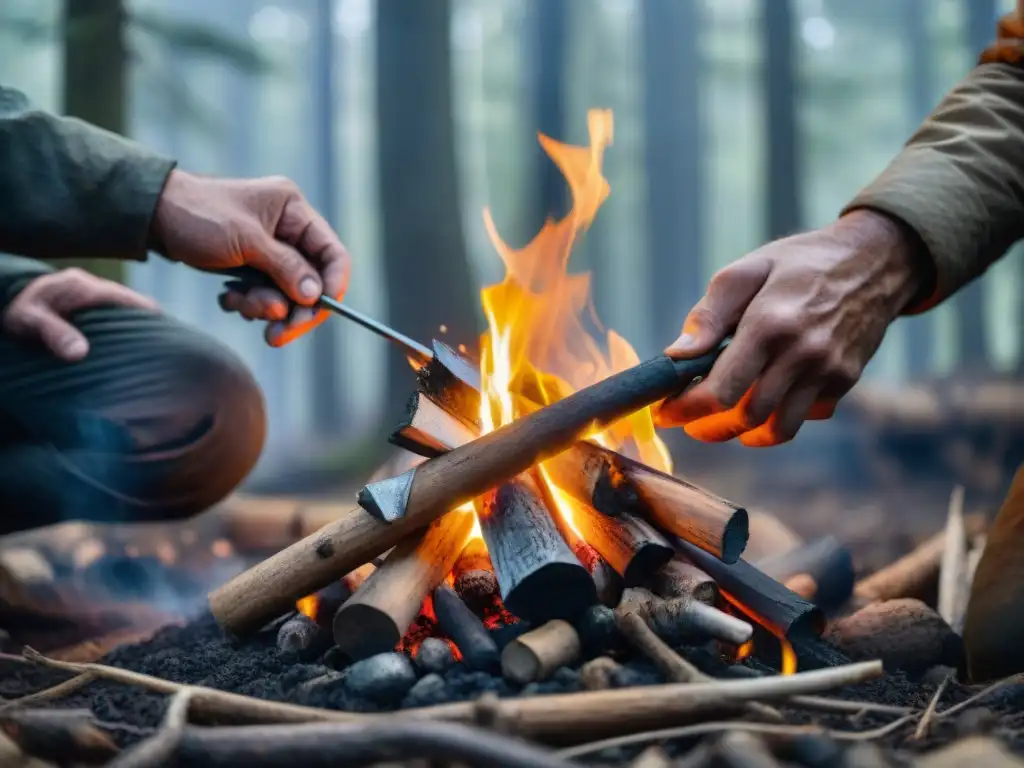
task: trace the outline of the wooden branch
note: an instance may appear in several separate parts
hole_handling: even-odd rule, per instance
[[[436,521],[422,534],[415,534],[397,545],[395,549],[335,615],[333,625],[334,642],[349,659],[357,660],[395,649],[419,612],[424,600],[439,583],[446,578],[469,538],[474,524],[473,515],[469,510],[457,509]]]
[[[964,515],[964,487],[957,484],[951,493],[944,536],[944,546],[940,564],[937,605],[937,612],[950,626],[959,631],[962,627],[955,626],[962,622],[968,598],[967,569],[967,557],[968,543]]]
[[[581,652],[581,641],[575,629],[569,622],[555,619],[520,636],[506,645],[501,655],[501,666],[504,677],[520,685],[547,679],[560,667],[574,664],[579,659]]]
[[[676,553],[674,557],[648,580],[648,585],[653,592],[662,598],[676,598],[688,595],[707,605],[714,605],[718,597],[718,585],[708,574],[701,570],[682,554]]]
[[[945,549],[945,529],[928,539],[904,557],[858,582],[854,590],[855,597],[864,602],[879,601],[908,597],[925,599],[936,590],[942,556]],[[986,527],[984,516],[972,515],[965,518],[966,534],[973,537],[983,532]]]
[[[810,542],[795,549],[757,562],[756,567],[770,577],[792,588],[789,581],[801,576],[806,578],[797,582],[809,585],[809,589],[800,588],[792,590],[830,614],[844,606],[853,594],[855,576],[852,556],[848,548],[843,545],[833,536],[826,536]]]
[[[738,646],[749,640],[754,632],[751,624],[698,601],[691,595],[684,595],[678,598],[662,599],[641,588],[629,588],[623,594],[622,600],[616,610],[617,615],[634,612],[641,616],[657,634],[675,644],[700,641],[712,638]]]
[[[11,709],[0,715],[0,730],[13,741],[27,755],[61,764],[104,763],[119,752],[116,745],[106,733],[95,726],[90,710],[84,709],[64,710],[58,709]]]
[[[529,477],[525,475],[504,484],[483,497],[477,510],[480,525],[499,584],[505,607],[516,616],[532,623],[538,623],[555,618],[572,618],[597,601],[595,584],[590,574],[574,555],[556,527],[542,497]]]
[[[825,625],[824,615],[818,607],[808,602],[743,559],[729,565],[687,542],[680,540],[677,545],[683,553],[717,582],[721,590],[727,593],[788,637],[820,635]]]
[[[498,671],[499,663],[499,654],[497,646],[490,632],[479,618],[466,604],[453,589],[443,582],[433,592],[433,606],[438,625],[442,632],[455,643],[462,655],[465,662],[471,669],[492,672]]]

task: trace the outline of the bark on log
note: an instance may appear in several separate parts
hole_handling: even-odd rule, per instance
[[[926,599],[936,593],[941,561],[945,546],[945,531],[943,530],[923,542],[914,550],[890,565],[859,581],[854,588],[854,597],[863,602],[881,601],[902,598]],[[968,536],[972,537],[984,532],[987,523],[982,515],[972,515],[965,518],[965,525]]]
[[[79,709],[72,710],[38,709],[23,710],[15,709],[0,714],[0,729],[27,755],[61,764],[94,764],[105,763],[119,751],[112,739],[95,725],[90,711]]]
[[[519,479],[506,483],[483,497],[478,508],[481,528],[501,590],[501,595],[506,608],[517,617],[535,623],[557,618],[572,618],[597,601],[595,582],[590,574],[575,556],[560,533],[535,485],[524,475]]]
[[[682,597],[688,595],[707,605],[714,605],[718,596],[718,585],[708,574],[701,570],[682,554],[678,553],[668,563],[656,572],[648,581],[648,585],[655,594],[665,599]]]
[[[433,605],[438,624],[443,633],[453,641],[461,653],[466,664],[472,669],[493,672],[497,671],[499,664],[499,651],[493,638],[478,616],[461,600],[454,590],[446,584],[442,583],[433,592]]]
[[[581,656],[581,644],[579,636],[572,625],[562,620],[553,620],[520,636],[505,646],[501,656],[501,666],[504,677],[520,685],[547,679],[560,667],[574,664]]]
[[[415,534],[398,545],[383,563],[338,611],[333,622],[333,632],[336,645],[349,659],[358,660],[395,649],[419,612],[425,598],[448,574],[468,541],[474,522],[472,512],[462,509],[457,509],[439,519],[423,535]]]
[[[818,607],[808,602],[743,559],[729,565],[681,539],[677,544],[683,553],[717,582],[721,591],[727,593],[788,637],[809,636],[819,636],[824,628],[825,622],[823,613]]]
[[[758,562],[756,567],[770,577],[784,584],[800,574],[809,577],[813,582],[814,588],[810,595],[800,592],[801,596],[815,604],[827,614],[831,614],[845,605],[852,595],[855,578],[852,556],[848,548],[843,545],[833,536],[826,536],[815,540],[793,550]]]

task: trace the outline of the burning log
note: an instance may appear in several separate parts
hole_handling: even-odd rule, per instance
[[[881,601],[907,597],[926,600],[935,594],[942,557],[945,550],[946,537],[944,529],[928,539],[907,555],[886,567],[863,579],[855,585],[854,594],[857,599],[863,602]],[[973,537],[983,532],[986,526],[984,516],[972,515],[965,518],[966,535]]]
[[[432,524],[423,535],[415,534],[399,544],[383,563],[336,613],[333,623],[333,632],[336,645],[349,659],[358,660],[394,649],[416,617],[426,597],[446,577],[465,546],[473,527],[473,515],[467,510],[458,509],[444,516]]]
[[[758,562],[757,568],[770,577],[785,584],[806,599],[818,605],[827,615],[844,606],[853,593],[855,577],[852,556],[848,548],[843,545],[833,536],[826,536],[790,551]],[[796,582],[797,590],[789,583],[797,577],[805,577]]]
[[[0,730],[16,744],[24,754],[63,765],[68,764],[104,764],[120,751],[111,738],[95,726],[90,710],[31,709],[27,710],[13,709],[0,714]]]
[[[574,555],[559,532],[534,484],[525,476],[506,483],[484,496],[479,516],[481,528],[500,588],[502,598],[507,609],[516,616],[532,623],[538,623],[555,618],[571,618],[597,601],[596,588],[593,578]]]
[[[713,638],[738,646],[748,641],[753,633],[753,627],[748,623],[698,601],[691,594],[665,600],[641,588],[630,588],[624,592],[622,601],[616,609],[617,618],[629,613],[635,613],[643,618],[656,634],[676,644],[689,641]]]
[[[457,594],[476,615],[481,616],[494,607],[499,598],[500,590],[486,546],[482,538],[475,537],[470,540],[453,569],[453,586]]]
[[[612,424],[623,417],[684,388],[696,378],[707,374],[721,350],[691,360],[673,360],[663,355],[612,376],[425,463],[399,477],[369,485],[359,493],[360,509],[353,509],[311,535],[235,577],[209,595],[210,610],[224,631],[240,635],[255,631],[288,610],[296,602],[426,526],[451,509],[477,497],[573,445],[585,432]]]
[[[520,636],[506,645],[501,655],[501,666],[504,677],[520,685],[547,679],[560,667],[573,664],[580,658],[581,650],[580,638],[573,626],[566,621],[555,619]]]
[[[499,654],[497,646],[491,634],[479,618],[447,584],[442,583],[433,592],[433,606],[438,625],[444,634],[452,640],[459,649],[467,665],[472,669],[493,672],[499,667]]]
[[[718,597],[718,585],[708,574],[698,568],[682,554],[678,553],[649,579],[648,585],[655,594],[666,599],[683,597],[689,595],[703,604],[714,605]]]
[[[822,611],[758,569],[741,558],[735,564],[727,564],[687,542],[680,540],[677,545],[686,556],[715,580],[721,589],[787,637],[820,635],[824,628],[825,622]]]

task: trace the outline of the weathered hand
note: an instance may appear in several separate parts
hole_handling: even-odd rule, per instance
[[[269,275],[279,288],[253,287],[243,293],[233,289],[219,297],[224,311],[234,311],[251,320],[259,319],[269,321],[265,336],[271,346],[282,346],[324,321],[328,313],[311,309],[323,292],[341,300],[347,288],[350,269],[349,254],[325,220],[313,209],[293,182],[279,177],[248,180],[205,178],[175,170],[171,173],[156,211],[152,229],[156,248],[169,258],[200,269],[214,270],[249,265]],[[289,305],[299,304],[289,317]]]
[[[793,439],[805,419],[830,418],[836,403],[855,383],[882,340],[888,326],[924,288],[931,277],[913,237],[900,223],[872,211],[858,210],[824,228],[767,244],[714,275],[704,296],[688,315],[681,337],[665,351],[671,356],[683,358],[704,354],[732,333],[733,339],[705,380],[680,396],[664,402],[658,410],[659,426],[684,425],[689,436],[714,443],[738,437],[747,446],[769,446]]]
[[[88,354],[89,344],[84,334],[69,321],[70,316],[77,311],[98,306],[111,305],[152,310],[158,309],[155,302],[118,283],[97,277],[81,269],[71,268],[34,278],[10,303],[2,315],[3,333],[19,338],[41,342],[58,357],[68,362],[75,362],[82,359]]]

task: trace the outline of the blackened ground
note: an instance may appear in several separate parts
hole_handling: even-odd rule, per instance
[[[201,685],[268,699],[355,711],[378,711],[389,708],[353,692],[353,688],[324,663],[299,663],[277,650],[274,631],[266,631],[242,646],[228,643],[211,617],[206,615],[187,626],[164,629],[147,643],[119,648],[102,662],[182,683]],[[1018,752],[1024,754],[1024,685],[1018,685],[992,697],[980,708],[968,709],[964,714],[938,722],[929,739],[919,743],[908,740],[906,727],[883,743],[904,752],[926,749],[970,733],[985,732],[998,736]],[[121,742],[128,744],[158,725],[168,699],[130,686],[96,682],[74,695],[54,703],[58,707],[90,707],[101,722],[123,726],[114,733]],[[563,668],[549,681],[520,689],[493,675],[468,670],[458,663],[403,696],[396,707],[421,706],[444,701],[473,699],[488,690],[503,696],[579,691],[579,670]],[[925,707],[939,682],[938,674],[914,680],[899,675],[891,676],[837,692],[835,696],[903,706]],[[57,684],[65,677],[60,673],[4,660],[0,662],[0,697],[13,698]],[[838,730],[863,730],[883,725],[892,718],[827,716],[793,710],[786,713],[792,723],[815,723]],[[803,738],[793,742],[794,761],[806,765],[835,764],[835,745],[827,740]],[[650,664],[642,660],[624,661],[622,674],[613,682],[618,687],[655,684],[663,680]],[[723,674],[726,668],[707,649],[683,649],[688,658],[711,674]],[[940,711],[968,697],[968,690],[954,685],[943,696]],[[600,757],[611,760],[625,759],[637,750],[620,750]],[[339,684],[302,685],[316,679],[329,681],[340,677]],[[673,749],[684,750],[690,745],[679,742]],[[405,691],[413,680],[405,680]]]

